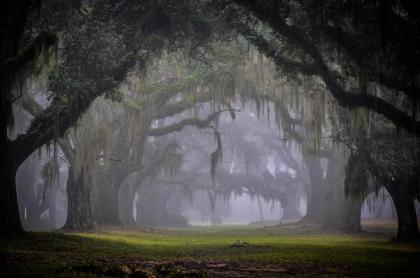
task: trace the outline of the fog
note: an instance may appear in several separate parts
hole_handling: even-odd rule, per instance
[[[119,225],[145,227],[184,227],[193,225],[263,225],[272,226],[313,218],[333,226],[343,225],[339,203],[351,199],[344,192],[344,176],[346,164],[343,159],[348,155],[335,143],[328,147],[334,152],[343,154],[338,156],[322,155],[329,143],[327,139],[318,150],[313,150],[299,137],[310,136],[304,125],[294,127],[295,138],[286,133],[287,123],[283,117],[287,112],[289,119],[300,117],[293,106],[282,108],[280,103],[242,98],[233,95],[228,104],[222,105],[210,100],[196,100],[166,117],[155,117],[160,112],[131,111],[134,100],[155,106],[151,101],[131,97],[130,89],[125,88],[127,101],[126,105],[99,98],[82,119],[80,124],[63,139],[41,149],[30,156],[19,169],[17,175],[17,189],[21,220],[26,230],[52,230],[64,227],[69,218],[68,201],[72,183],[69,179],[69,166],[74,170],[70,175],[82,176],[83,184],[76,181],[77,188],[82,186],[91,192],[84,201],[89,205],[88,215],[84,215],[91,225]],[[360,203],[359,218],[374,218],[395,219],[396,213],[391,197],[382,187],[378,192],[369,193]],[[17,121],[11,137],[23,131],[30,123],[31,115],[16,107],[15,112]],[[181,93],[166,98],[161,109],[170,111],[186,101]],[[34,100],[43,107],[48,105],[47,99],[37,97],[36,85],[28,93],[35,96]],[[249,85],[244,88],[239,75],[234,91],[249,90]],[[335,211],[328,211],[329,198],[335,198]],[[78,216],[86,213],[78,204],[73,208]],[[120,123],[114,129],[108,125],[114,122]],[[68,157],[69,150],[74,153],[70,162]],[[317,158],[313,151],[322,154]],[[280,90],[292,90],[286,86]]]
[[[99,10],[94,1],[87,1],[80,12],[68,13],[64,30],[59,19],[45,17],[59,32],[59,43],[39,48],[34,68],[23,70],[8,84],[16,100],[11,103],[6,142],[15,142],[18,155],[10,173],[10,181],[16,180],[17,203],[15,214],[25,230],[89,230],[99,227],[185,227],[193,225],[246,225],[275,226],[292,223],[348,232],[361,232],[363,220],[374,218],[399,220],[399,233],[405,231],[403,221],[417,234],[418,152],[417,136],[405,124],[403,111],[414,111],[408,116],[415,118],[418,104],[392,95],[394,91],[370,76],[362,78],[363,70],[350,71],[354,65],[339,55],[341,48],[329,52],[330,43],[309,52],[308,47],[319,42],[307,43],[299,49],[295,36],[282,41],[276,27],[238,15],[236,24],[229,24],[231,19],[190,3],[183,3],[191,18],[176,9],[169,9],[166,23],[160,26],[160,12],[149,18],[145,7],[139,4],[138,11],[148,24],[137,23],[139,17],[128,12],[126,20]],[[227,14],[241,13],[240,9],[226,7]],[[167,11],[167,6],[158,2],[159,11]],[[360,100],[359,90],[371,98]],[[292,5],[285,10],[294,11]],[[400,137],[400,124],[404,131]]]
[[[400,0],[385,1],[201,0],[4,0],[0,7],[0,277],[11,277],[414,277],[418,270],[420,230],[420,15],[414,1]]]

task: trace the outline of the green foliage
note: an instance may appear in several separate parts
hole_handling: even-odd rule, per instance
[[[50,79],[51,98],[70,99],[75,95],[79,95],[88,94],[96,91],[115,78],[111,73],[124,62],[128,51],[123,40],[122,36],[118,34],[117,26],[109,22],[95,20],[95,10],[87,4],[81,7],[80,11],[74,13],[67,23],[66,31],[59,34],[60,43],[59,54],[59,62],[58,67]]]
[[[412,193],[414,197],[419,198],[420,194],[420,147],[415,137],[404,132],[398,133],[398,131],[393,128],[386,125],[384,126],[381,125],[381,120],[378,120],[378,124],[372,132],[372,136],[369,143],[372,151],[372,158],[374,159],[377,170],[380,176],[398,183],[398,186],[407,188]],[[379,179],[376,181],[379,186],[383,182]]]

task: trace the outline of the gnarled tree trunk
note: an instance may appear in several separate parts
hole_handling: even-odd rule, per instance
[[[84,179],[86,179],[84,175],[83,171],[77,175],[75,175],[74,170],[71,166],[69,169],[69,174],[67,183],[68,211],[66,223],[63,229],[76,230],[85,230],[90,229],[94,227],[94,223],[91,210],[91,186],[89,182]]]
[[[413,194],[410,193],[406,185],[402,182],[400,183],[396,182],[393,186],[386,186],[386,188],[390,194],[394,203],[397,212],[398,222],[398,226],[397,239],[403,241],[410,241],[419,240],[420,238],[416,212],[414,203]]]
[[[361,211],[363,204],[365,196],[366,195],[361,195],[359,196],[347,196],[345,200],[344,207],[344,211],[343,215],[344,219],[341,229],[342,231],[351,233],[358,232],[362,231],[361,226]]]
[[[136,222],[134,216],[134,206],[133,208],[136,189],[132,188],[134,187],[132,183],[130,182],[126,182],[128,183],[124,183],[120,186],[119,193],[119,212],[121,221],[123,225],[127,225],[129,226],[136,225]]]
[[[6,150],[2,149],[0,155],[1,159],[0,166],[0,232],[2,234],[21,233],[23,230],[20,219],[17,197],[15,177],[17,171],[15,162],[11,158],[11,156],[7,154]]]
[[[0,220],[0,233],[4,234],[24,232],[20,222],[19,212],[17,200],[16,185],[15,177],[19,165],[16,160],[12,149],[11,142],[8,138],[7,132],[9,125],[12,121],[12,102],[11,83],[14,75],[7,71],[0,74]],[[17,51],[17,45],[13,44],[19,36],[15,37],[4,28],[2,28],[1,36],[0,51],[0,63],[3,63],[6,59],[15,55]],[[7,19],[0,18],[0,23]]]
[[[346,176],[343,157],[345,157],[342,152],[339,152],[328,160],[327,172],[324,184],[327,200],[325,208],[325,214],[323,222],[323,226],[330,229],[333,229],[352,233],[361,231],[361,210],[367,191],[363,185],[353,184],[348,185],[351,188],[363,188],[363,192],[354,192],[346,197],[343,177]],[[351,179],[350,183],[360,182],[367,185],[366,177],[365,175],[361,177],[365,180],[355,179]],[[351,175],[357,173],[347,173]]]
[[[323,191],[323,171],[321,167],[320,158],[315,156],[310,155],[308,159],[308,164],[310,180],[310,193],[308,199],[307,213],[303,220],[304,222],[313,223],[321,223],[324,212],[325,199],[325,195]]]
[[[282,219],[289,220],[297,220],[302,218],[301,214],[300,213],[297,208],[297,201],[298,201],[296,192],[295,188],[288,188],[287,195],[287,202],[283,207],[283,212]]]
[[[344,209],[344,198],[345,200],[343,178],[344,174],[344,168],[338,156],[333,155],[328,161],[326,176],[323,182],[324,189],[325,195],[325,200],[329,200],[324,203],[324,208],[322,220],[322,226],[327,229],[340,230],[344,219],[343,215]]]
[[[95,203],[94,213],[97,224],[102,225],[121,225],[121,222],[119,218],[118,204],[119,188],[123,178],[117,177],[118,173],[106,173],[104,168],[98,171],[96,183],[97,196],[96,197],[97,201]]]

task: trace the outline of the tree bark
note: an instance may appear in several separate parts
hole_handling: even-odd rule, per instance
[[[361,210],[364,200],[368,193],[368,190],[361,192],[356,192],[347,196],[346,196],[344,188],[343,178],[346,173],[342,158],[343,153],[339,153],[329,160],[326,177],[324,183],[324,185],[328,202],[326,202],[323,224],[325,228],[338,230],[352,233],[361,231]],[[361,186],[355,184],[349,186],[352,188],[360,188]],[[359,179],[352,179],[351,182],[360,181]],[[356,175],[356,173],[347,173],[351,175]],[[362,178],[366,178],[368,176],[362,176]],[[368,183],[366,181],[362,181],[363,182]]]
[[[12,112],[12,97],[11,86],[13,77],[12,73],[8,72],[0,74],[0,161],[0,217],[1,221],[0,228],[0,233],[4,234],[15,233],[21,233],[23,230],[20,220],[17,199],[15,176],[18,168],[18,164],[11,148],[11,142],[8,138],[8,128],[13,121]],[[17,34],[10,33],[5,30],[1,32],[0,55],[0,63],[2,63],[8,58],[14,56],[17,52],[17,45],[14,44],[16,38],[13,35],[21,36]],[[4,16],[9,16],[8,12],[12,12],[8,10]],[[7,18],[1,18],[0,21],[3,22]]]
[[[16,183],[15,179],[17,170],[16,164],[10,155],[7,154],[7,150],[1,149],[0,176],[0,220],[0,234],[22,233],[23,229],[21,224],[18,205],[16,187]]]
[[[339,230],[341,229],[344,218],[343,216],[345,208],[344,209],[345,204],[344,203],[345,199],[343,179],[344,173],[344,167],[341,162],[339,156],[333,155],[328,161],[326,176],[323,183],[325,195],[325,197],[328,202],[325,202],[322,221],[322,226],[328,229]]]
[[[303,219],[304,222],[313,223],[321,223],[324,210],[323,210],[325,195],[323,192],[323,171],[321,167],[320,158],[315,156],[309,155],[308,160],[308,164],[310,179],[310,193],[308,197],[307,213]]]
[[[396,209],[398,222],[397,240],[406,241],[416,241],[420,239],[419,230],[417,222],[417,217],[414,202],[415,191],[417,184],[416,177],[406,178],[403,173],[398,174],[396,179],[388,177],[387,175],[381,174],[374,160],[368,157],[369,159],[369,170],[375,177],[386,189],[389,193]]]
[[[414,241],[420,239],[419,231],[413,196],[407,189],[407,186],[402,183],[396,183],[392,186],[386,186],[386,188],[390,194],[394,203],[397,213],[398,223],[397,240],[406,241]]]
[[[136,225],[133,212],[133,206],[135,194],[136,191],[130,181],[126,183],[121,185],[119,191],[119,213],[120,219],[123,225],[130,226]],[[138,181],[136,178],[136,182]]]
[[[94,209],[95,219],[98,225],[121,225],[121,222],[119,218],[118,203],[118,198],[119,188],[123,178],[115,177],[116,173],[105,173],[105,169],[103,169],[98,171],[96,185],[97,195]]]
[[[290,188],[289,186],[287,194],[287,202],[283,208],[283,212],[282,219],[291,220],[297,220],[303,217],[301,215],[297,208],[297,197],[295,188]]]
[[[362,206],[365,198],[365,194],[361,196],[347,196],[345,200],[344,207],[344,211],[343,215],[344,219],[341,229],[342,231],[351,233],[360,232],[362,231],[361,226],[361,212]]]
[[[66,223],[64,226],[64,229],[73,230],[86,230],[94,228],[94,223],[91,210],[91,185],[85,179],[83,171],[77,175],[75,175],[74,170],[71,166],[69,169],[69,174],[67,183],[68,211]]]

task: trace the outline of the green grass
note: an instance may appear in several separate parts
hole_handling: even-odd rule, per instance
[[[416,273],[420,260],[420,244],[392,242],[389,236],[365,233],[356,235],[322,233],[303,228],[289,227],[270,228],[239,226],[222,226],[213,228],[205,227],[198,227],[182,229],[148,230],[121,230],[93,233],[32,233],[12,238],[4,238],[0,240],[0,276],[55,276],[59,277],[72,276],[90,277],[145,273],[135,272],[135,268],[169,276],[172,272],[159,272],[162,265],[178,266],[186,275],[188,269],[194,269],[200,273],[207,273],[211,276],[217,276],[234,272],[264,276],[307,276],[395,277],[402,274]]]

